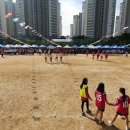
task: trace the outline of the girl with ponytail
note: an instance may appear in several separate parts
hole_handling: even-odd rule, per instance
[[[114,104],[110,103],[109,105],[113,106],[117,106],[117,111],[115,116],[112,121],[109,121],[110,126],[112,126],[114,122],[118,116],[118,115],[123,116],[125,117],[126,121],[126,129],[124,130],[128,130],[129,128],[128,129],[129,119],[128,121],[129,109],[130,100],[129,96],[127,96],[125,92],[125,88],[120,88],[119,91],[121,94],[117,99],[116,103]]]
[[[86,113],[91,113],[91,110],[89,108],[89,99],[92,100],[92,99],[89,94],[88,89],[88,85],[87,87],[88,83],[88,79],[86,78],[84,78],[80,86],[80,91],[81,101],[81,105],[82,115],[85,116],[84,109],[84,105],[86,102],[86,109],[87,107]]]

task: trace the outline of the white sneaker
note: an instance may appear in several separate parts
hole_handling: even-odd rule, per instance
[[[123,119],[124,121],[125,117],[126,116],[122,116],[118,115],[119,120],[120,119]]]
[[[96,120],[96,116],[93,116],[93,120]]]
[[[110,127],[111,126],[114,125],[111,123],[113,122],[109,120],[108,122]]]

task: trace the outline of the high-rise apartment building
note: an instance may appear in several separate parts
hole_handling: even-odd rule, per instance
[[[74,15],[73,18],[73,32],[74,36],[78,36],[79,34],[79,15]]]
[[[15,23],[13,22],[13,18],[15,18],[13,10],[14,9],[13,2],[12,0],[9,0],[5,1],[5,12],[6,14],[11,13],[12,13],[12,16],[11,16],[7,18],[6,17],[7,30],[7,34],[11,36],[15,37],[15,26],[14,28]]]
[[[116,16],[116,18],[115,29],[114,36],[116,36],[120,35],[120,16]]]
[[[82,13],[79,13],[79,15],[74,15],[73,18],[73,24],[70,25],[70,37],[82,35]]]
[[[94,38],[95,28],[95,23],[96,15],[95,17],[96,9],[96,0],[85,0],[82,4],[82,34],[89,37]]]
[[[20,26],[20,23],[24,23],[25,22],[25,18],[24,5],[24,1],[22,0],[16,0],[15,7],[15,13],[17,14],[15,14],[18,19],[19,17],[19,21],[15,24],[18,24],[16,26],[17,34],[17,38],[24,38],[26,35],[25,27],[24,26]]]
[[[79,35],[82,35],[82,13],[79,13]]]
[[[93,38],[102,38],[100,37],[108,35],[113,34],[114,28],[115,11],[116,7],[116,0],[85,0],[87,1],[83,2],[82,9],[83,12],[82,23],[83,21],[82,26],[82,34],[84,34],[86,36]]]
[[[124,33],[130,33],[130,7],[129,9],[130,5],[130,1],[128,0],[123,0],[123,1],[120,5],[120,32],[122,33],[126,32]],[[126,27],[128,27],[125,31],[124,28]]]
[[[86,9],[87,5],[86,6],[87,2],[86,1],[82,3],[82,28],[81,26],[82,30],[82,35],[86,35],[86,23],[87,17],[86,19],[87,14],[86,16],[87,12],[86,14],[87,8]]]
[[[62,16],[60,16],[60,27],[59,32],[60,30],[59,34],[59,37],[62,36]]]
[[[0,0],[0,31],[6,34],[7,34],[7,29],[6,22],[5,13],[6,15],[5,10],[5,1],[4,0]]]
[[[61,26],[60,21],[61,23],[60,10],[60,2],[59,4],[58,0],[28,0],[24,0],[25,12],[25,22],[26,24],[31,26],[38,32],[44,35],[45,37],[50,38],[55,38],[60,36],[61,30]],[[27,31],[28,35],[32,35],[32,33]]]
[[[74,35],[74,31],[73,33],[74,28],[73,24],[70,24],[70,37],[72,38]]]

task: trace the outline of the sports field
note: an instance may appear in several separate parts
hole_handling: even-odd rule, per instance
[[[86,114],[86,118],[81,116],[81,102],[79,94],[79,87],[84,77],[87,77],[89,81],[89,93],[93,100],[90,103],[90,108],[94,114],[96,110],[94,93],[99,82],[105,83],[106,91],[108,97],[108,101],[115,102],[115,100],[119,94],[118,90],[121,86],[126,88],[126,92],[130,95],[130,56],[128,59],[124,56],[110,56],[107,61],[100,61],[92,60],[92,56],[86,57],[86,55],[68,56],[63,57],[63,62],[62,64],[54,62],[54,63],[44,63],[44,57],[35,55],[36,56],[8,56],[4,58],[0,58],[0,130],[123,130],[125,127],[125,123],[122,119],[118,119],[113,127],[109,127],[107,122],[114,116],[115,112],[115,107],[111,107],[106,104],[106,110],[104,114],[104,118],[105,124],[101,125],[91,119],[91,116]]]

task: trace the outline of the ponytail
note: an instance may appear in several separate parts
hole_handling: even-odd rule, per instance
[[[82,89],[83,85],[87,85],[88,83],[88,79],[86,78],[84,78],[81,85],[80,84],[80,89]]]
[[[123,93],[123,102],[125,102],[126,96],[125,92],[125,88],[120,88],[119,90],[122,95]]]

